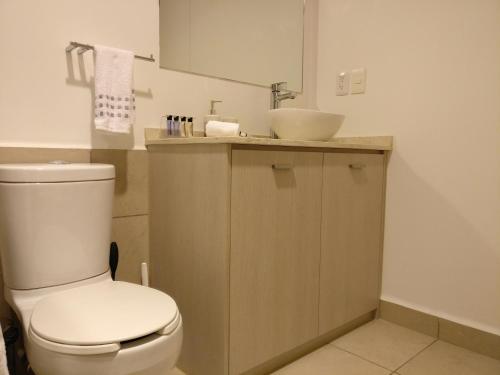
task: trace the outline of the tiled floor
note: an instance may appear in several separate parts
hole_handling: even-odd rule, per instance
[[[272,374],[273,375],[423,375],[500,375],[500,361],[470,351],[447,343],[389,322],[380,319],[371,322],[355,330]],[[182,371],[174,369],[169,375],[185,375]]]
[[[308,355],[274,373],[273,375],[388,375],[392,374],[401,375],[500,375],[500,361],[461,348],[383,320],[377,320],[367,324]]]

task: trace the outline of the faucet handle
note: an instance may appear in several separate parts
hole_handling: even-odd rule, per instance
[[[271,84],[271,89],[273,92],[277,92],[282,90],[286,90],[287,88],[287,82],[276,82]]]

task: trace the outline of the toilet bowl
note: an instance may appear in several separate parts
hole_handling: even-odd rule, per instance
[[[32,367],[36,375],[85,375],[92,374],[115,375],[141,375],[166,374],[175,364],[179,356],[182,343],[182,319],[175,303],[171,298],[159,291],[133,284],[112,281],[109,272],[95,278],[64,286],[24,291],[6,289],[6,298],[22,322],[25,347]]]
[[[180,353],[182,342],[182,318],[174,300],[163,292],[140,285],[112,280],[108,266],[111,220],[111,206],[114,182],[114,167],[106,165],[74,164],[35,164],[31,165],[0,165],[0,244],[6,300],[16,313],[22,325],[24,342],[29,362],[36,375],[166,375],[175,365]]]

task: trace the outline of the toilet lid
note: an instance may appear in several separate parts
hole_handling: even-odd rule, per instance
[[[164,293],[154,289],[124,282],[108,281],[75,288],[49,296],[38,302],[32,315],[30,324],[33,331],[42,338],[54,342],[71,345],[98,345],[116,343],[134,339],[159,331],[177,318],[178,311],[175,301]]]

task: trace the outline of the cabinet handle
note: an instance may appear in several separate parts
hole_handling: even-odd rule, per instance
[[[293,168],[291,164],[273,164],[272,167],[275,170],[289,170]]]
[[[351,163],[353,164],[349,164],[349,168],[352,169],[363,169],[367,166],[365,164],[359,163]]]

